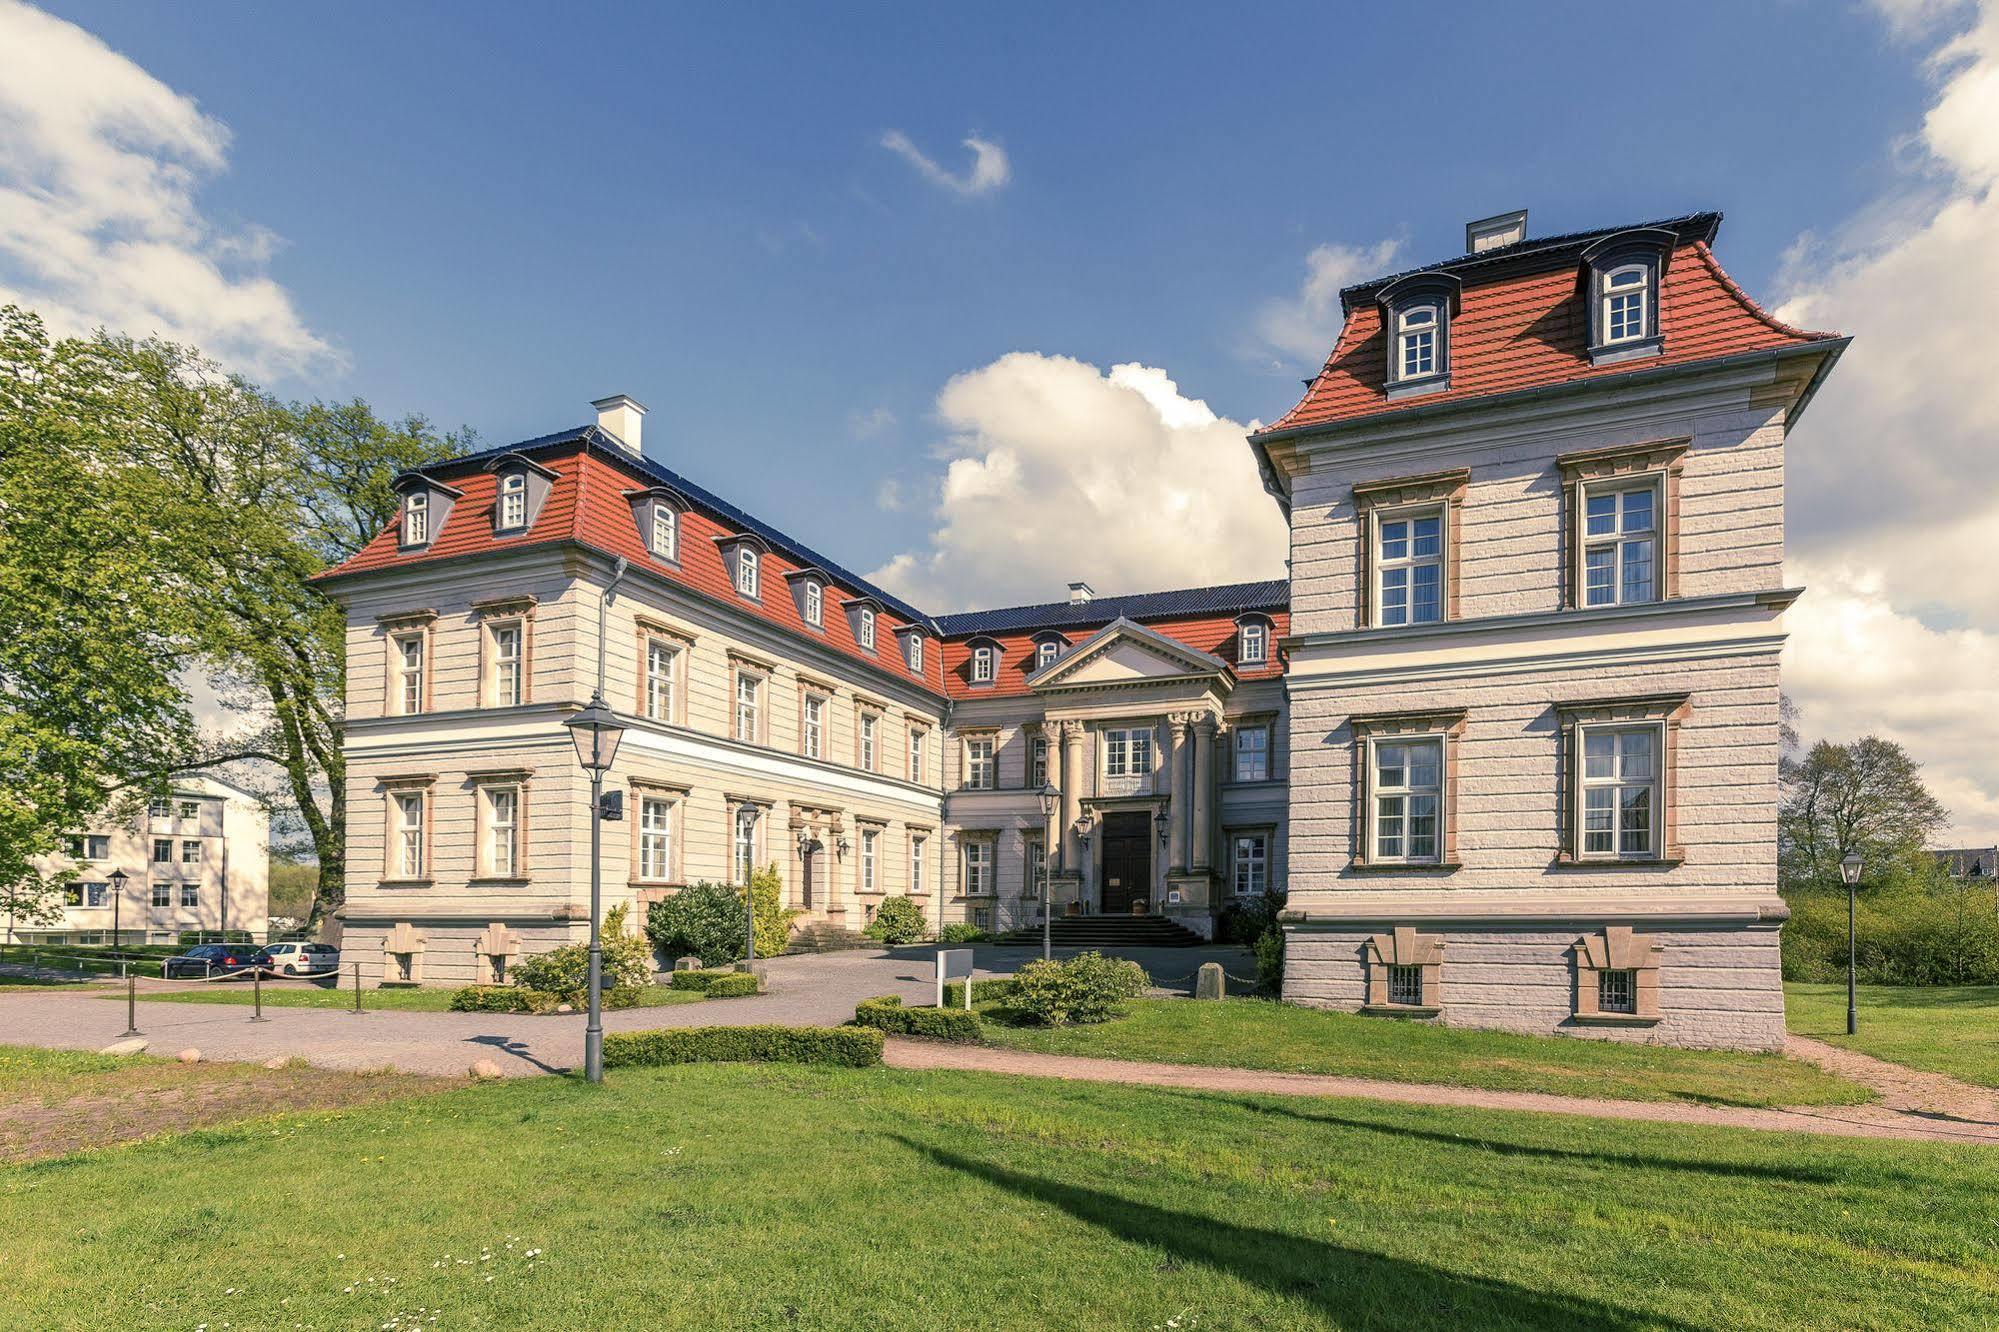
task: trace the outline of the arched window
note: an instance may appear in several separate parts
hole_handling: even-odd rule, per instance
[[[677,560],[678,514],[672,506],[662,501],[655,501],[653,506],[650,542],[652,552],[656,557],[670,561]]]
[[[971,681],[975,684],[988,684],[993,682],[996,676],[997,650],[995,646],[989,643],[981,643],[974,646],[971,658]]]
[[[1268,647],[1268,630],[1263,621],[1255,619],[1241,621],[1239,630],[1238,664],[1249,665],[1263,664],[1267,661]]]
[[[1607,271],[1601,278],[1601,324],[1606,345],[1630,342],[1645,337],[1647,332],[1651,269],[1645,264],[1631,264]]]
[[[803,593],[804,619],[810,625],[817,627],[823,625],[823,585],[816,580],[807,580],[804,585]]]
[[[1051,638],[1042,640],[1037,644],[1035,661],[1037,670],[1052,664],[1059,658],[1062,645],[1060,641]]]
[[[526,477],[524,473],[516,471],[502,475],[499,485],[499,500],[498,527],[504,531],[525,527],[527,518],[527,500]]]
[[[924,648],[922,634],[912,633],[906,637],[906,659],[909,670],[913,673],[921,675],[924,668]]]
[[[404,499],[402,540],[404,545],[420,545],[428,542],[428,495],[420,491],[409,495]]]
[[[1408,306],[1396,313],[1396,331],[1397,379],[1404,380],[1423,378],[1438,372],[1438,339],[1439,307],[1429,304]]]
[[[759,595],[759,553],[747,544],[737,549],[734,573],[734,584],[737,591],[744,596],[754,598]]]
[[[876,614],[871,608],[863,607],[859,609],[857,639],[863,648],[873,650],[875,646],[876,628]]]

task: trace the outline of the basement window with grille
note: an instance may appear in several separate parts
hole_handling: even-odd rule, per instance
[[[1636,994],[1635,971],[1628,969],[1617,970],[1605,970],[1597,972],[1598,988],[1598,1009],[1602,1013],[1636,1014]]]
[[[1422,968],[1417,965],[1393,965],[1388,968],[1388,996],[1390,1004],[1408,1006],[1419,1006],[1423,1003]]]

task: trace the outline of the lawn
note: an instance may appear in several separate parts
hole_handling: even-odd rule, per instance
[[[381,988],[362,991],[363,1009],[381,1011],[448,1012],[453,990],[438,988]],[[266,986],[261,993],[264,1006],[324,1009],[351,1009],[354,1005],[353,990]],[[254,999],[251,984],[231,982],[175,991],[150,990],[141,992],[141,1002],[157,1001],[251,1005]],[[647,986],[639,996],[638,1007],[655,1007],[702,1001],[706,996],[700,992],[680,991],[664,986]],[[123,1001],[123,991],[108,992]]]
[[[1927,987],[1860,986],[1858,993],[1858,1037],[1845,1035],[1846,991],[1844,984],[1786,984],[1787,1025],[1791,1031],[1919,1069],[1943,1073],[1986,1086],[1999,1087],[1999,986]]]
[[[488,1084],[366,1108],[285,1116],[0,1171],[0,1223],[8,1280],[0,1285],[0,1325],[42,1328],[554,1328],[1468,1328],[1989,1328],[1999,1271],[1989,1200],[1999,1188],[1999,1153],[1972,1148],[1792,1136],[1325,1100],[1231,1097],[962,1073],[712,1066],[615,1072],[603,1089],[556,1077]]]
[[[1141,1000],[1128,1017],[1103,1024],[1050,1029],[987,1023],[988,1041],[1024,1050],[1142,1061],[1219,1065],[1473,1087],[1653,1101],[1674,1100],[1737,1106],[1858,1103],[1872,1098],[1866,1089],[1805,1063],[1775,1055],[1690,1050],[1587,1039],[1535,1037],[1358,1016],[1250,999],[1218,1001]]]

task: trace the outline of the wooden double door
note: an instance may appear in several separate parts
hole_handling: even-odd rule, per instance
[[[1129,914],[1135,902],[1149,902],[1152,880],[1152,840],[1151,817],[1146,811],[1106,812],[1102,822],[1100,909],[1107,914]]]

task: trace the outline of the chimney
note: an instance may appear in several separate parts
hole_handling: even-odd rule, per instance
[[[620,394],[594,401],[591,405],[598,411],[597,426],[609,434],[631,454],[640,455],[642,450],[641,441],[642,420],[646,407],[628,395]]]
[[[1527,210],[1523,209],[1466,223],[1465,246],[1467,253],[1476,254],[1521,242],[1526,236]]]
[[[1068,583],[1069,604],[1073,606],[1085,605],[1092,601],[1095,595],[1092,588],[1085,582],[1077,581]]]

